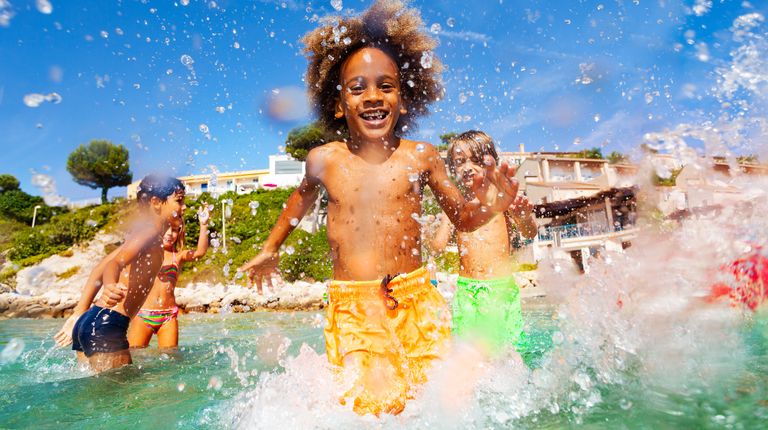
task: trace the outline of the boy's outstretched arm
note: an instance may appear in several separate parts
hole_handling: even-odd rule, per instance
[[[72,341],[72,331],[77,320],[84,313],[89,309],[92,303],[102,286],[102,278],[105,266],[118,253],[120,248],[118,247],[99,262],[99,263],[91,272],[82,290],[80,299],[74,309],[72,314],[65,322],[61,329],[54,335],[54,339],[57,345],[63,347],[69,345]]]
[[[237,269],[238,273],[252,271],[258,275],[265,275],[276,271],[279,260],[278,252],[279,248],[298,223],[312,206],[318,197],[321,183],[317,175],[317,155],[317,148],[309,153],[306,162],[307,173],[299,186],[289,197],[284,208],[264,244],[260,253]]]
[[[498,168],[490,155],[483,174],[476,176],[473,180],[473,193],[478,197],[471,201],[466,201],[458,189],[448,177],[445,165],[436,149],[431,145],[427,145],[424,154],[428,163],[428,184],[433,191],[442,209],[459,231],[473,231],[486,223],[497,214],[506,211],[512,203],[517,193],[518,183],[514,178],[515,170],[503,162]],[[495,186],[495,190],[491,192],[494,188],[489,185]]]

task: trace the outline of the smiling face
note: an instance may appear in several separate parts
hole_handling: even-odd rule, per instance
[[[181,225],[173,226],[168,228],[168,229],[163,237],[162,245],[165,250],[171,252],[175,250],[175,245],[178,239],[181,229]]]
[[[406,112],[401,96],[398,67],[389,55],[380,49],[367,47],[359,50],[350,55],[342,67],[340,75],[341,94],[336,110],[336,118],[345,117],[352,138],[364,141],[391,141],[395,138],[394,131],[401,114]]]
[[[472,182],[474,177],[481,174],[484,171],[483,160],[473,154],[468,144],[459,142],[451,145],[451,167],[455,173],[458,180],[466,189],[471,189]]]

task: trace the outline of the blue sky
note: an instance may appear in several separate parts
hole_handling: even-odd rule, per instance
[[[307,64],[300,51],[299,37],[316,25],[313,18],[334,12],[330,2],[274,1],[92,1],[0,0],[0,172],[17,175],[26,191],[41,194],[31,183],[32,170],[52,176],[60,194],[73,200],[97,197],[100,192],[75,184],[65,169],[67,155],[76,147],[93,139],[107,139],[129,148],[134,178],[159,169],[178,175],[205,172],[214,166],[221,171],[267,167],[267,155],[278,152],[289,129],[312,120],[301,104],[302,76]],[[472,1],[412,1],[440,42],[437,54],[447,66],[443,77],[447,93],[411,137],[436,143],[440,133],[477,128],[490,133],[504,150],[516,150],[521,142],[530,150],[578,150],[594,146],[628,152],[641,143],[644,133],[673,127],[682,122],[706,122],[723,115],[723,98],[713,91],[737,44],[730,29],[738,16],[753,13],[766,14],[768,6],[763,2],[687,0],[539,1],[486,0]],[[25,94],[60,94],[61,102],[43,101],[35,108],[24,103]],[[344,0],[342,13],[363,10],[370,2]],[[276,100],[288,105],[288,115],[270,114]],[[119,188],[109,195],[123,195]]]

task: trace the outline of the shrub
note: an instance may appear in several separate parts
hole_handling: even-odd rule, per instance
[[[80,268],[80,266],[74,266],[69,269],[61,273],[57,274],[57,278],[60,279],[67,279],[73,276],[79,272]]]
[[[285,250],[281,253],[279,269],[285,280],[291,282],[301,279],[325,280],[331,278],[333,274],[333,270],[330,257],[330,247],[327,240],[326,230],[324,226],[317,232],[312,234],[302,230],[295,230],[285,244]]]

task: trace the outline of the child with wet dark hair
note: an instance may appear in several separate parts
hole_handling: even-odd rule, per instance
[[[163,261],[163,235],[167,229],[181,226],[185,192],[183,184],[176,178],[150,174],[142,180],[138,188],[137,199],[139,211],[125,242],[97,265],[90,275],[72,315],[54,337],[58,345],[65,346],[71,343],[80,361],[88,363],[93,370],[99,372],[131,363],[127,333],[130,320],[136,315],[151,289]],[[124,292],[113,298],[103,295],[94,303],[95,298],[102,286],[111,290]],[[118,302],[111,307],[107,301]],[[122,284],[117,288],[113,288],[116,284]]]
[[[515,265],[511,256],[511,237],[519,231],[525,238],[532,238],[537,232],[531,204],[524,195],[516,197],[504,216],[495,218],[485,225],[472,232],[458,232],[456,236],[460,257],[460,270],[453,305],[453,329],[456,334],[477,345],[487,352],[496,353],[521,341],[523,323],[519,290],[513,276]],[[465,198],[471,200],[479,197],[472,188],[473,178],[484,170],[489,156],[495,165],[499,159],[493,140],[486,134],[480,131],[470,130],[452,138],[448,151],[449,168],[459,183]],[[444,218],[429,245],[434,250],[443,250],[447,244],[453,229],[449,221]],[[497,192],[491,186],[487,192]]]
[[[432,361],[442,355],[450,335],[450,313],[444,299],[432,285],[421,258],[421,226],[417,221],[425,185],[430,187],[448,218],[462,231],[476,229],[508,208],[517,192],[514,170],[503,164],[497,168],[492,162],[471,184],[480,198],[468,203],[449,179],[438,151],[431,145],[400,137],[442,92],[439,82],[440,63],[433,57],[434,40],[427,35],[418,12],[397,1],[379,1],[359,16],[329,18],[304,38],[310,65],[306,76],[315,110],[326,127],[349,134],[349,139],[327,143],[308,152],[305,178],[290,198],[258,255],[239,269],[267,276],[277,268],[279,247],[316,200],[323,186],[328,194],[327,231],[335,277],[329,288],[325,336],[328,361],[347,372],[353,385],[344,396],[359,414],[400,413],[415,385],[423,382]],[[493,184],[495,194],[484,192]]]

